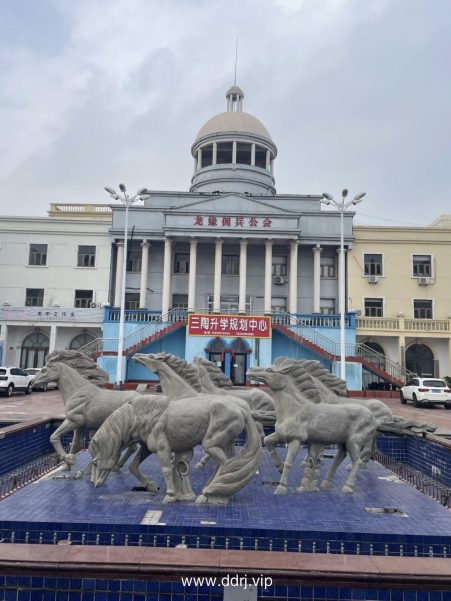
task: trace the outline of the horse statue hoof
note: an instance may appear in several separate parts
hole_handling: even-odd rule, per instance
[[[208,501],[206,496],[202,494],[200,494],[196,499],[195,503],[198,504],[206,504]]]
[[[282,485],[278,485],[274,492],[274,494],[287,494],[287,489],[286,487]]]
[[[353,492],[353,487],[349,486],[350,485],[346,485],[342,487],[341,491],[344,493],[348,494],[352,494],[354,491]]]
[[[149,480],[146,486],[146,491],[152,494],[156,494],[158,492],[158,488],[154,482]]]
[[[326,480],[321,483],[320,488],[322,490],[330,490],[332,489],[332,485],[331,481]]]
[[[163,500],[163,503],[166,504],[170,504],[175,503],[176,500],[174,495],[172,494],[166,494]]]
[[[195,464],[195,469],[202,469],[206,466],[201,462],[203,461],[200,461]]]

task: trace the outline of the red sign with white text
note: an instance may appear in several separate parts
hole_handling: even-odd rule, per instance
[[[242,337],[263,338],[271,338],[271,317],[255,316],[250,316],[244,315],[240,316],[234,315],[192,314],[188,316],[188,334],[194,336]]]

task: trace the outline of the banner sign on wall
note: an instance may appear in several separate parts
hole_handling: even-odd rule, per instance
[[[241,316],[234,315],[190,314],[188,317],[188,335],[197,336],[238,337],[271,338],[271,317],[241,315]]]

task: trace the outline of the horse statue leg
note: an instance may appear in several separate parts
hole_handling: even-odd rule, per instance
[[[321,454],[325,446],[318,444],[309,444],[306,458],[304,462],[303,461],[304,469],[300,485],[297,489],[300,492],[307,492],[319,490],[317,477],[319,468],[321,461]]]
[[[175,452],[173,461],[174,469],[174,476],[173,474],[177,500],[186,501],[193,501],[196,497],[193,491],[189,475],[190,467],[190,462],[194,454],[192,450],[185,452]]]
[[[345,458],[347,453],[345,444],[339,444],[337,452],[333,461],[325,477],[320,486],[320,490],[330,490],[332,487],[332,480],[339,466]]]
[[[265,437],[263,441],[264,445],[267,449],[270,455],[273,464],[278,471],[282,474],[283,468],[283,463],[280,459],[275,449],[280,440],[277,433],[273,432]]]
[[[288,477],[292,467],[294,461],[299,450],[301,445],[301,441],[297,439],[293,439],[288,444],[288,450],[287,455],[285,461],[283,465],[283,469],[279,484],[275,490],[274,494],[287,494]]]
[[[135,476],[142,485],[149,493],[154,494],[158,493],[158,488],[154,482],[150,480],[139,470],[139,466],[151,453],[145,445],[139,445],[139,448],[136,453],[132,461],[129,466],[129,470],[131,474]],[[130,448],[134,449],[136,445],[132,445]],[[122,458],[119,463],[119,465],[122,461]]]
[[[74,442],[78,434],[78,438],[80,435],[80,430],[75,423],[66,418],[50,437],[50,441],[59,457],[65,464],[63,469],[69,471],[75,463],[75,456],[72,452],[75,448]],[[71,444],[70,452],[66,454],[61,442],[62,435],[74,431],[75,431],[73,440]]]

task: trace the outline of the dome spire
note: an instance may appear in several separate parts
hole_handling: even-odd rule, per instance
[[[237,85],[233,85],[226,93],[227,105],[227,112],[242,112],[243,108],[243,104],[244,94],[242,90]]]

